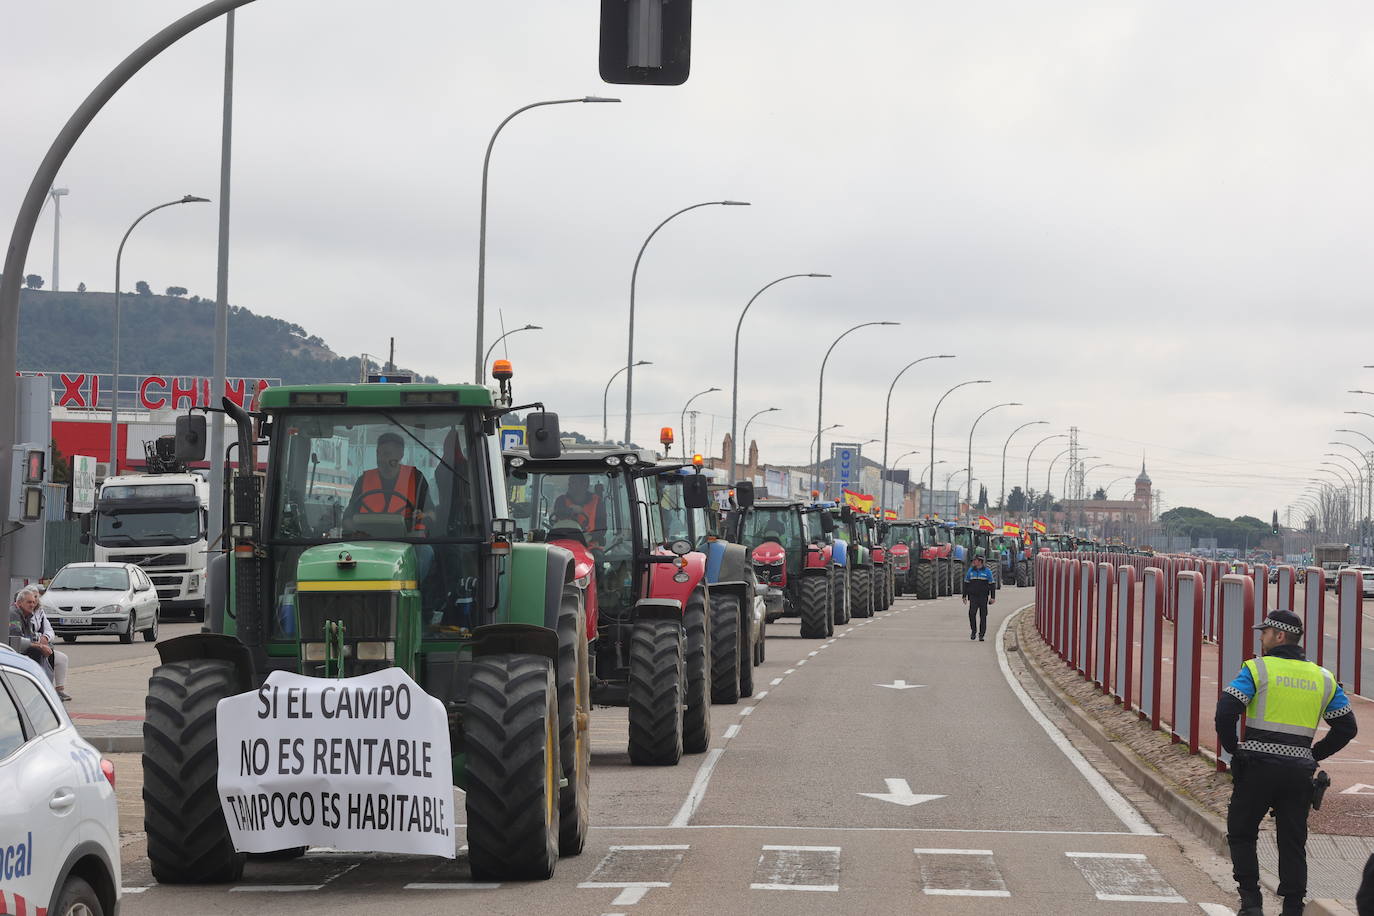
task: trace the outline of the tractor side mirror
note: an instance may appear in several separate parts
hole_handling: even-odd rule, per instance
[[[691,474],[683,477],[682,481],[684,504],[687,509],[706,509],[710,502],[707,480],[705,476],[698,474]]]
[[[742,508],[748,508],[753,506],[755,502],[754,483],[747,481],[741,481],[734,484],[735,496],[736,505]]]
[[[176,417],[174,450],[175,458],[180,462],[196,462],[204,460],[206,453],[206,417],[202,414],[192,414]]]
[[[841,509],[841,519],[847,523],[853,519],[853,509],[848,505],[844,505]]]
[[[836,526],[834,517],[827,511],[820,512],[820,522],[823,533],[830,534],[834,532]]]
[[[557,413],[547,412],[531,412],[526,419],[526,441],[531,458],[537,460],[557,459],[561,453],[561,442],[558,418]]]

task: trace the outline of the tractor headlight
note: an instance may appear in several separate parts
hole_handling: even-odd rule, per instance
[[[362,660],[394,660],[394,644],[390,642],[359,642],[357,646],[357,659]]]
[[[629,465],[636,465],[638,461],[637,455],[629,454],[624,456],[623,460],[624,464]]]
[[[679,539],[671,542],[669,548],[672,553],[678,556],[682,556],[692,551],[692,544],[684,539]]]
[[[326,660],[326,643],[322,642],[307,642],[302,645],[303,656],[306,661],[323,662]],[[343,658],[349,658],[353,656],[353,646],[346,644],[343,647]]]
[[[617,456],[612,455],[605,458],[605,463],[609,466],[617,466],[621,463],[621,459]]]

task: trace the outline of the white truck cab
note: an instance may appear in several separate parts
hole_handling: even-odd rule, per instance
[[[203,621],[206,604],[206,580],[209,482],[196,473],[155,473],[107,477],[99,488],[91,531],[95,560],[140,565],[156,587],[162,615],[189,614]]]

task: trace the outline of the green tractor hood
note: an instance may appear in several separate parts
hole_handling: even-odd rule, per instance
[[[344,543],[321,545],[309,548],[302,553],[297,568],[298,590],[392,591],[417,588],[415,552],[411,544],[392,542],[361,542],[354,544]],[[305,583],[316,583],[315,589]],[[322,588],[318,585],[335,583]]]

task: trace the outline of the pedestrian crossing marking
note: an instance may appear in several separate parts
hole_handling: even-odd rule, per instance
[[[1106,902],[1187,903],[1147,860],[1146,855],[1135,853],[1065,852],[1085,877],[1098,899]]]
[[[578,884],[578,888],[642,888],[669,887],[673,876],[690,846],[685,844],[663,845],[622,845],[612,846],[587,880]]]
[[[754,881],[749,885],[752,890],[770,890],[816,892],[839,892],[839,865],[841,848],[836,846],[798,846],[764,845],[759,858]]]
[[[934,896],[995,897],[1011,897],[1010,893],[998,868],[992,850],[974,849],[916,848],[914,852],[918,858],[924,894]]]

